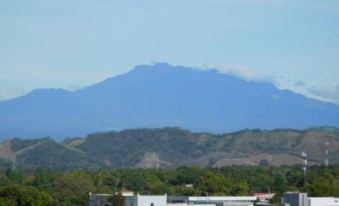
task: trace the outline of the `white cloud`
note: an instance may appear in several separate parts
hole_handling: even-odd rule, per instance
[[[291,79],[284,77],[278,77],[274,79],[274,85],[281,89],[287,89],[292,91],[303,95],[307,97],[323,101],[339,104],[339,84],[335,85],[315,85],[311,86],[308,84],[300,80],[296,79]]]
[[[296,93],[301,94],[307,97],[323,101],[335,103],[339,104],[339,84],[330,86],[329,85],[325,86],[311,86],[305,82],[298,79],[292,79],[287,77],[281,76],[275,77],[267,76],[259,74],[253,69],[239,65],[229,65],[221,64],[223,65],[216,64],[214,65],[204,65],[202,69],[216,69],[219,73],[229,74],[244,79],[248,81],[252,81],[269,82],[276,86],[277,88],[290,90]]]
[[[228,74],[239,77],[246,80],[251,81],[267,81],[269,78],[262,75],[260,75],[252,69],[249,68],[241,65],[235,64],[230,65],[224,64],[214,64],[212,65],[205,65],[204,64],[203,69],[215,69],[219,72],[221,73]]]
[[[330,86],[329,85],[323,86],[314,86],[308,87],[308,91],[313,94],[322,98],[327,99],[336,103],[339,104],[339,84]]]

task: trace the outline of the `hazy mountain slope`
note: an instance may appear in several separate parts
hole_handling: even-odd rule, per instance
[[[167,64],[137,66],[134,70],[123,75],[113,77],[102,82],[74,92],[47,89],[35,91],[22,97],[0,103],[0,137],[9,137],[18,136],[25,137],[48,136],[59,137],[76,136],[98,131],[117,130],[129,128],[178,126],[196,131],[227,132],[247,128],[260,128],[264,129],[283,128],[305,128],[317,125],[339,126],[339,106],[332,104],[306,98],[293,92],[280,90],[269,83],[252,82],[243,80],[236,77],[219,73],[213,70],[209,71],[202,71],[181,67],[174,67]]]
[[[328,142],[330,164],[339,163],[339,131],[335,131],[323,129],[311,129],[303,131],[295,130],[274,130],[270,131],[258,130],[245,130],[235,133],[216,135],[208,133],[193,133],[189,131],[176,128],[164,128],[162,129],[144,129],[126,130],[119,132],[113,132],[92,134],[84,138],[70,138],[60,144],[48,139],[25,140],[15,139],[1,143],[0,151],[0,163],[16,160],[16,166],[30,168],[46,166],[58,169],[72,169],[100,167],[156,167],[171,168],[194,165],[203,167],[210,166],[241,165],[256,165],[266,162],[272,165],[288,165],[301,164],[300,153],[306,150],[309,160],[309,164],[322,164],[325,158],[324,151]]]

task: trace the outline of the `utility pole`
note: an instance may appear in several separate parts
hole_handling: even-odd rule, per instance
[[[325,145],[326,146],[325,149],[324,153],[325,157],[324,164],[325,167],[329,167],[329,142],[326,142]]]

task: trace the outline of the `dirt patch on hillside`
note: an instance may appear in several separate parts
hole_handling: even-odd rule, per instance
[[[11,149],[11,142],[9,141],[7,141],[0,144],[0,157],[1,159],[5,159],[13,161],[15,158],[15,156],[12,150]]]
[[[237,165],[251,165],[255,166],[259,165],[262,160],[267,161],[268,164],[273,166],[290,165],[302,164],[303,162],[301,158],[297,156],[288,154],[268,154],[264,153],[262,154],[250,155],[246,157],[236,158],[226,158],[218,160],[213,166],[216,167],[228,166]],[[309,162],[310,165],[318,164],[316,162]]]
[[[23,149],[19,150],[15,152],[14,153],[11,149],[11,141],[7,141],[0,144],[0,159],[6,159],[12,161],[16,160],[16,157],[22,154],[27,151],[35,148],[41,145],[41,142],[39,142],[35,144],[29,146]]]
[[[141,168],[162,168],[167,167],[171,164],[170,163],[160,159],[158,155],[155,153],[146,153],[141,161],[139,161],[136,165],[136,167]]]

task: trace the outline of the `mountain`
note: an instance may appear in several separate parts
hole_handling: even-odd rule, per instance
[[[219,73],[215,70],[205,71],[165,64],[136,66],[132,71],[125,74],[113,77],[91,86],[72,92],[59,89],[41,89],[11,100],[0,102],[0,138],[17,137],[40,137],[51,136],[55,138],[61,138],[75,136],[82,136],[88,133],[133,128],[180,127],[187,128],[194,131],[205,131],[218,133],[235,131],[246,128],[259,128],[263,129],[286,128],[302,129],[317,125],[339,126],[339,106],[337,105],[307,98],[287,90],[280,90],[270,83],[262,82],[247,81],[234,76]]]
[[[339,164],[339,131],[329,130],[320,128],[304,130],[279,129],[275,130],[244,130],[234,133],[221,134],[217,135],[209,133],[198,133],[178,128],[163,128],[161,129],[133,129],[117,132],[95,133],[83,138],[70,138],[58,143],[48,138],[25,140],[17,138],[3,142],[0,146],[0,164],[10,166],[15,159],[16,167],[29,168],[34,168],[42,166],[60,170],[69,170],[87,168],[133,167],[150,168],[158,167],[165,168],[173,168],[184,166],[217,167],[235,165],[291,165],[300,164],[304,161],[300,157],[301,151],[306,151],[310,165],[322,165],[325,159],[324,150],[328,148],[330,164]]]

